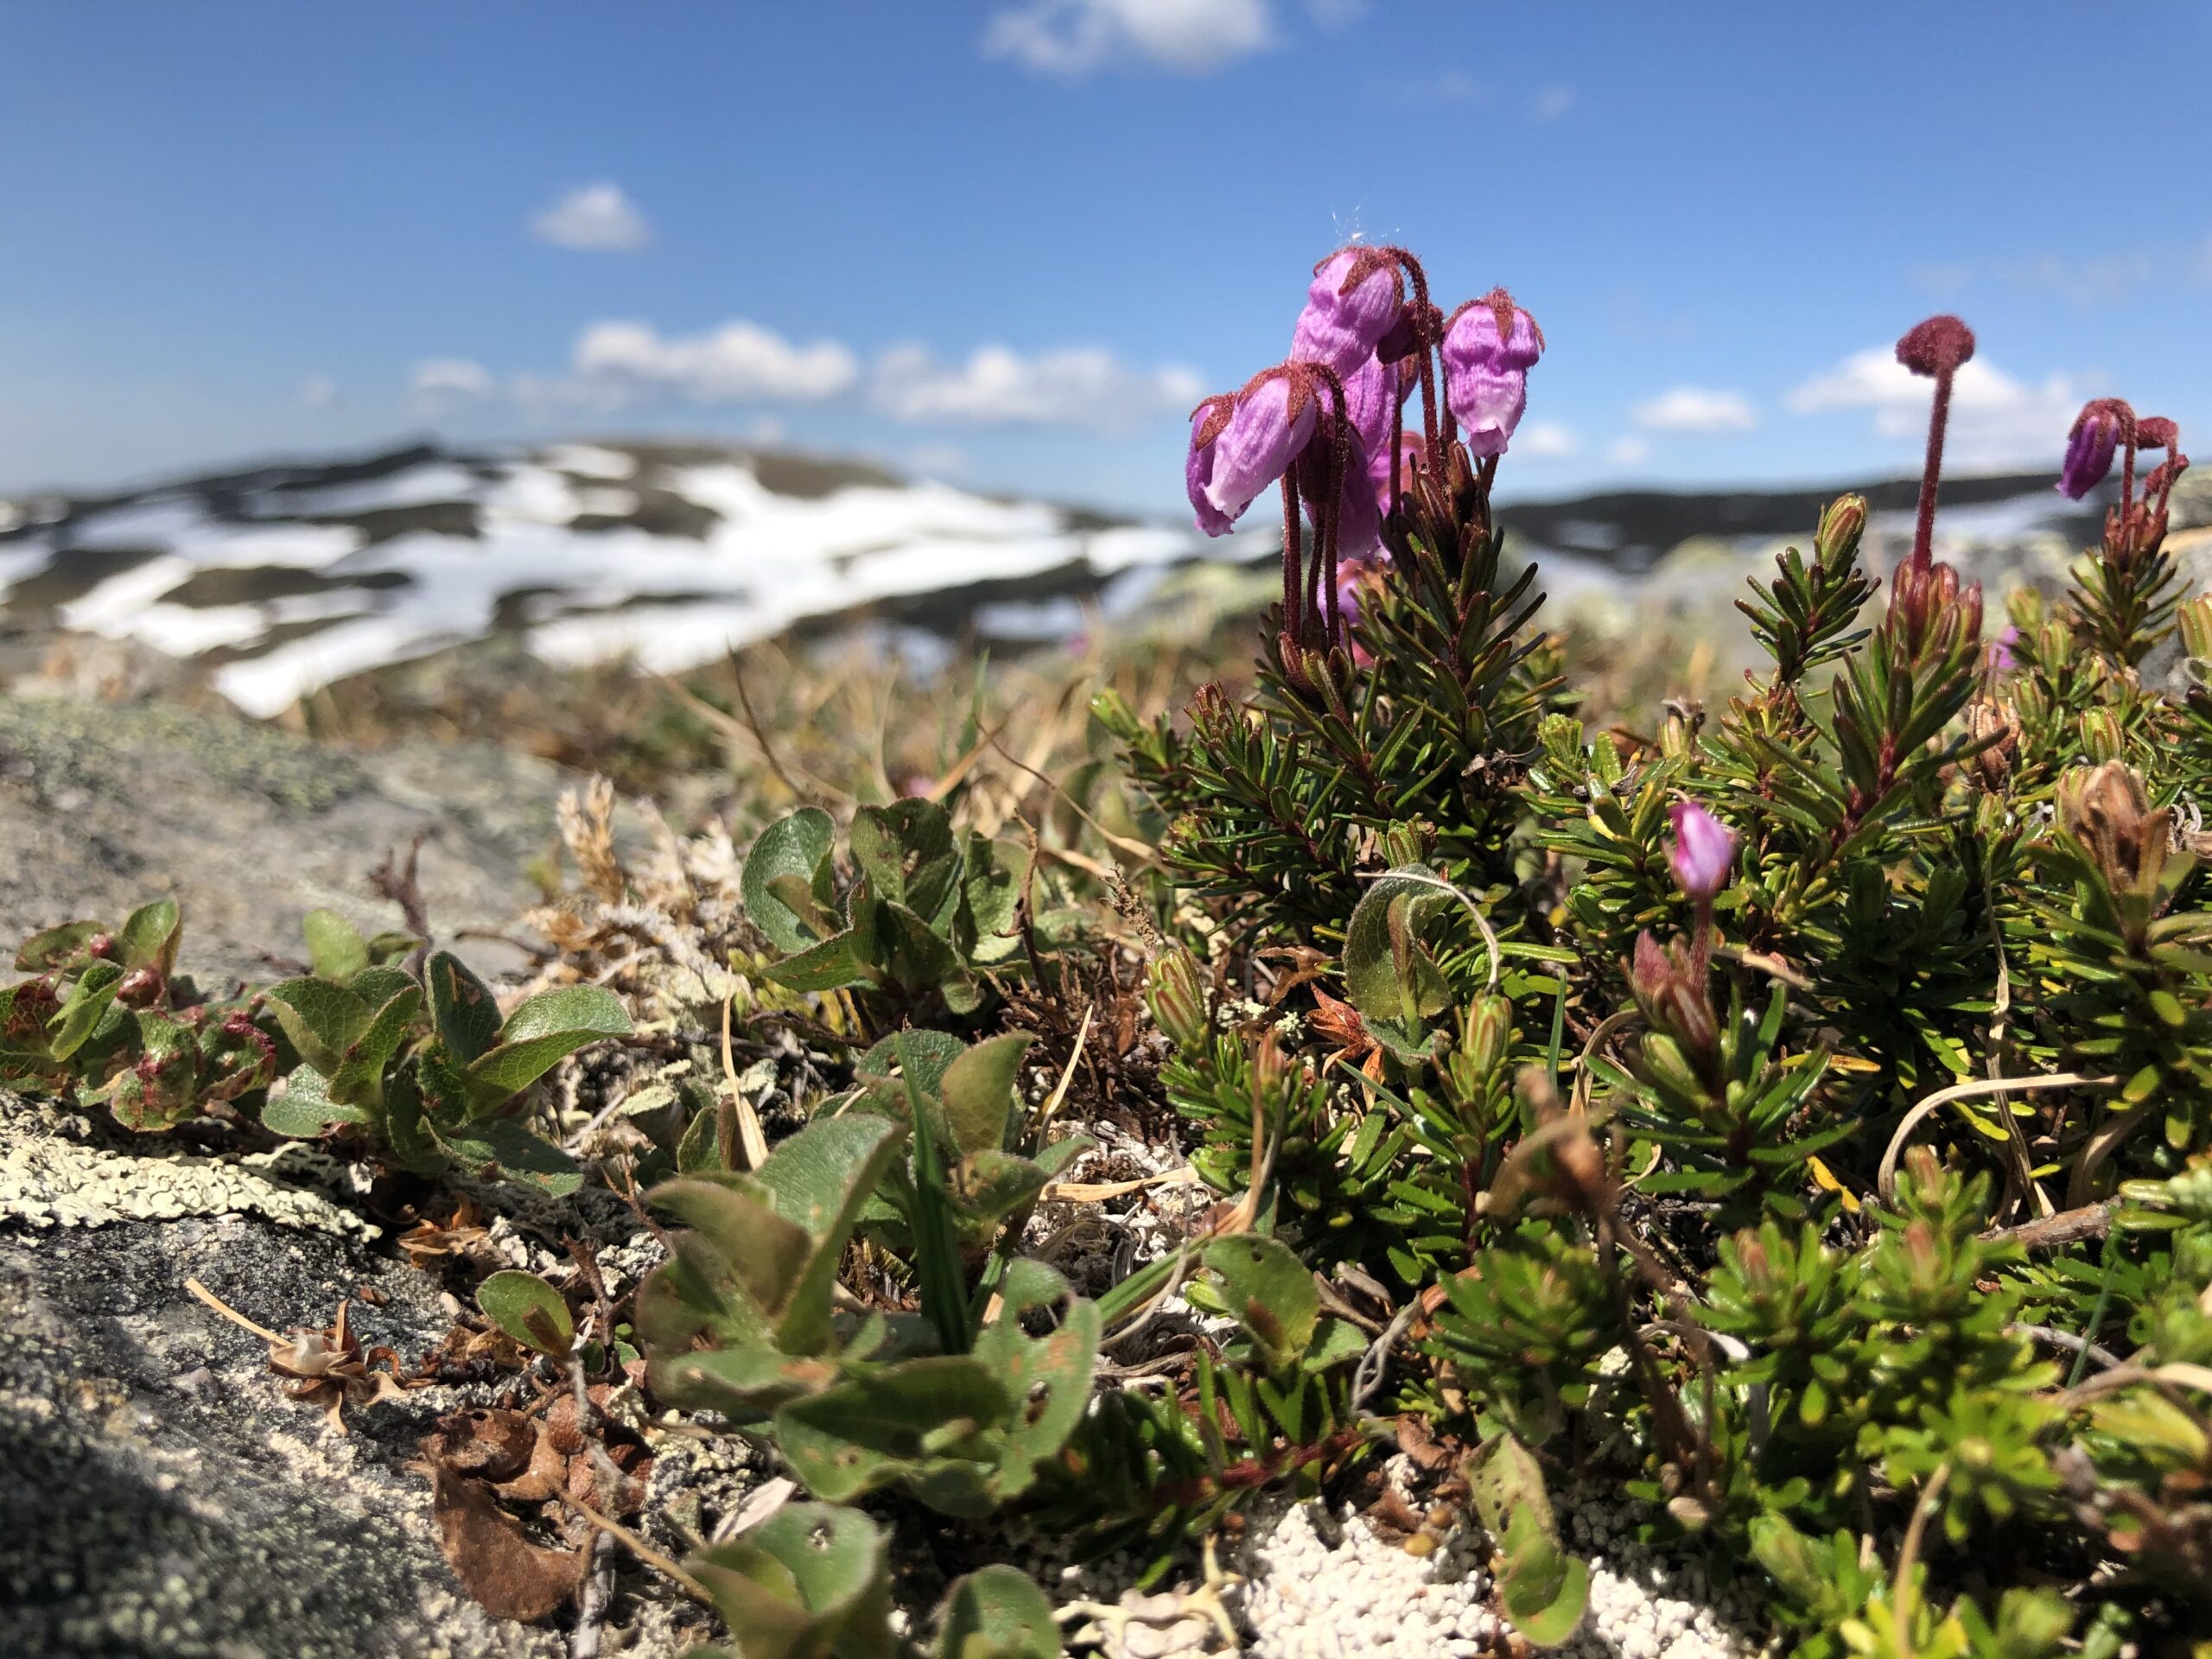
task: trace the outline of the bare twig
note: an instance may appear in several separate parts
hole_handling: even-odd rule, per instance
[[[1419,1297],[1413,1297],[1397,1313],[1381,1335],[1370,1345],[1356,1369],[1350,1402],[1351,1411],[1360,1412],[1380,1387],[1385,1375],[1390,1351],[1411,1325],[1420,1308]]]
[[[2028,1251],[2062,1249],[2076,1243],[2104,1237],[2111,1229],[2116,1205],[2112,1200],[2069,1210],[2013,1227],[1991,1230],[1980,1235],[1986,1241],[2014,1243]]]
[[[2027,1337],[2087,1357],[2101,1370],[2112,1370],[2126,1363],[2112,1351],[2078,1335],[2052,1327],[2015,1322],[2005,1326],[2007,1334]]]
[[[615,1537],[603,1529],[594,1536],[590,1560],[579,1602],[577,1619],[570,1641],[570,1659],[601,1659],[605,1616],[612,1600],[615,1571],[614,1554]]]
[[[184,1282],[185,1288],[199,1300],[223,1317],[272,1344],[283,1344],[290,1340],[248,1319],[229,1306],[195,1278],[188,1278]]]
[[[650,1544],[632,1530],[605,1516],[588,1505],[558,1490],[553,1494],[597,1529],[623,1542],[632,1554],[671,1579],[703,1605],[714,1605],[713,1597],[706,1586],[664,1553]]]

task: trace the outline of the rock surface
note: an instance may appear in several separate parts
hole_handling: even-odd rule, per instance
[[[162,896],[176,898],[184,912],[182,968],[214,989],[226,978],[270,979],[269,953],[302,954],[300,918],[318,906],[337,910],[371,932],[402,925],[397,908],[373,893],[370,875],[386,857],[423,839],[418,873],[433,927],[482,971],[497,973],[521,960],[512,948],[456,933],[506,926],[531,896],[524,866],[554,846],[553,805],[564,780],[555,766],[484,744],[406,743],[359,753],[333,749],[220,711],[198,711],[164,702],[108,703],[62,697],[0,697],[0,941],[11,944],[40,928],[80,917],[118,921],[135,906]]]
[[[404,1467],[433,1413],[432,1391],[357,1414],[350,1435],[329,1431],[317,1409],[285,1398],[269,1370],[267,1345],[191,1299],[182,1281],[194,1276],[238,1309],[276,1328],[328,1320],[341,1299],[368,1288],[384,1300],[355,1303],[352,1318],[361,1339],[418,1353],[451,1323],[428,1279],[356,1240],[239,1216],[117,1222],[33,1236],[0,1230],[0,1653],[351,1658],[367,1654],[542,1656],[563,1650],[556,1636],[490,1618],[460,1592],[429,1531],[428,1483]]]

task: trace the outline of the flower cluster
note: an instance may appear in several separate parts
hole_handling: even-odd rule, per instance
[[[1346,628],[1357,613],[1356,587],[1343,573],[1380,555],[1383,524],[1400,506],[1411,477],[1437,470],[1464,425],[1466,452],[1488,464],[1505,452],[1526,405],[1526,375],[1543,352],[1542,332],[1502,287],[1445,316],[1431,301],[1423,268],[1405,249],[1360,245],[1341,249],[1318,265],[1284,361],[1254,376],[1238,392],[1210,397],[1193,410],[1185,482],[1198,527],[1211,536],[1226,536],[1261,493],[1279,484],[1284,502],[1283,603],[1278,630],[1287,654],[1351,648]],[[1405,405],[1419,389],[1419,428],[1408,430]],[[1300,527],[1301,511],[1312,531],[1310,556]]]

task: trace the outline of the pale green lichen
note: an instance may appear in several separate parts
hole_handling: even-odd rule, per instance
[[[172,1219],[250,1213],[281,1225],[371,1240],[382,1230],[330,1198],[269,1173],[271,1169],[302,1167],[300,1153],[289,1148],[238,1160],[206,1159],[157,1147],[126,1154],[101,1149],[69,1133],[84,1121],[30,1103],[9,1098],[0,1119],[0,1217],[39,1228],[97,1226],[129,1219]]]

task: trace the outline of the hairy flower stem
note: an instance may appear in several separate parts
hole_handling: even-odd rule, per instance
[[[1946,368],[1937,374],[1918,501],[1911,563],[1924,572],[1932,559],[1932,537],[1948,419],[1955,370]],[[2133,449],[2131,445],[2129,464],[2132,477]]]

